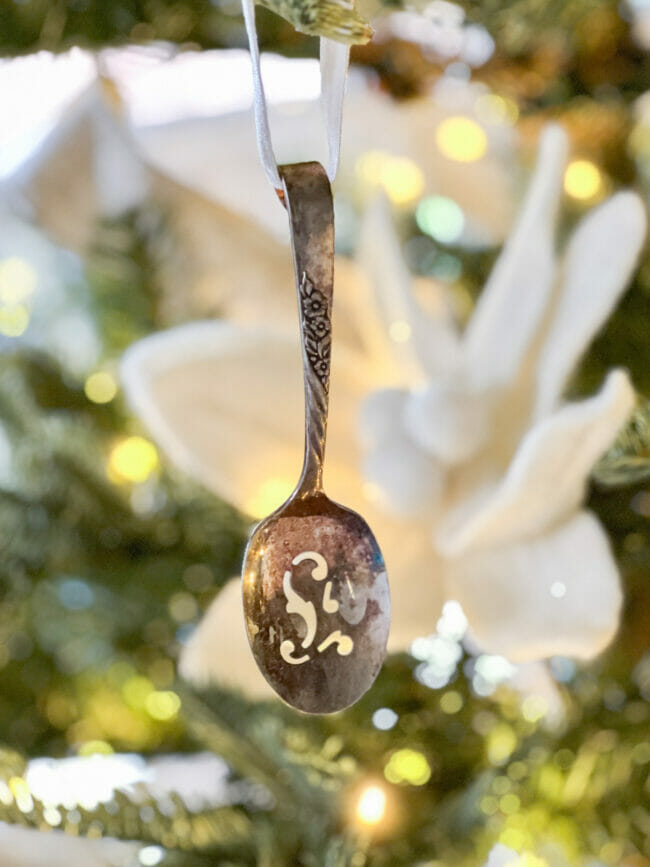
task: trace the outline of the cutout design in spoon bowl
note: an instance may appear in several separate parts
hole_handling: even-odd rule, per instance
[[[331,190],[325,171],[319,163],[305,163],[281,167],[282,197],[289,214],[299,305],[306,404],[304,468],[297,486],[289,500],[254,529],[245,554],[243,570],[243,598],[247,634],[256,662],[269,683],[288,704],[308,713],[331,713],[353,704],[373,683],[383,663],[389,629],[390,607],[387,577],[382,555],[370,528],[358,514],[329,500],[322,486],[329,390],[334,253],[334,222]]]

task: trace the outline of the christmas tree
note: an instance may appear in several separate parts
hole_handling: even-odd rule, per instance
[[[256,13],[274,141],[283,163],[325,157],[318,107],[317,36],[352,44],[339,174],[334,185],[337,239],[327,491],[366,517],[385,555],[394,610],[388,657],[375,684],[354,706],[330,716],[305,716],[277,700],[256,667],[246,642],[238,577],[250,528],[289,496],[300,471],[303,414],[295,295],[285,213],[264,176],[255,147],[250,62],[237,3],[38,2],[6,2],[0,10],[5,129],[0,135],[0,765],[0,865],[399,865],[544,867],[649,864],[650,572],[650,277],[645,210],[650,187],[650,14],[641,2],[435,2],[415,8],[270,1]]]

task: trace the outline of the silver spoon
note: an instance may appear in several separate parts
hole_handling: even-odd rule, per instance
[[[358,514],[331,501],[324,493],[322,481],[329,392],[334,256],[334,221],[331,188],[321,164],[314,162],[280,167],[283,189],[280,193],[289,215],[299,306],[306,408],[304,465],[298,485],[288,501],[254,528],[243,562],[243,597],[246,628],[253,655],[264,676],[285,702],[307,713],[331,713],[349,706],[368,690],[376,678],[384,658],[389,629],[390,609],[388,585],[382,554],[368,525]]]

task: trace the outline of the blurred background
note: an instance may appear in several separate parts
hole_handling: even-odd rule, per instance
[[[645,0],[495,0],[359,7],[376,31],[370,42],[354,45],[344,116],[341,168],[335,184],[337,278],[328,492],[367,517],[386,555],[395,612],[390,653],[376,684],[354,707],[330,717],[307,717],[281,704],[265,686],[248,653],[236,581],[249,528],[291,493],[302,455],[300,372],[287,220],[258,162],[253,124],[251,71],[239,5],[228,1],[5,0],[0,9],[0,866],[13,865],[323,865],[416,865],[432,867],[642,867],[650,864],[650,654],[650,264],[644,216],[650,185],[650,6]],[[332,34],[307,5],[272,3],[256,11],[276,154],[281,162],[327,158],[319,108],[318,38]]]

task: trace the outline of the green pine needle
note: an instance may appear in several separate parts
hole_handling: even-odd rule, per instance
[[[593,470],[593,477],[596,482],[607,487],[624,487],[640,483],[650,478],[650,400],[639,404],[626,427],[622,430],[614,444]]]

